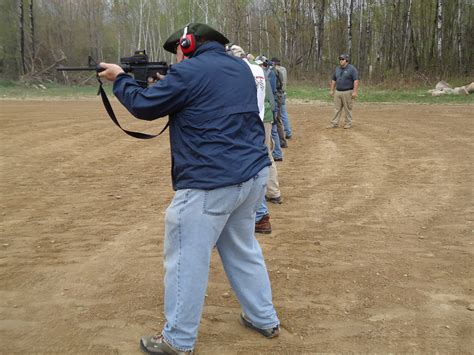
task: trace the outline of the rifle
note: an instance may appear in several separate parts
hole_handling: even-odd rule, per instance
[[[137,50],[132,57],[121,57],[120,62],[120,67],[127,73],[132,73],[136,81],[143,87],[147,87],[149,78],[157,79],[156,73],[158,72],[165,76],[169,68],[166,62],[148,62],[148,56],[144,50]],[[88,58],[88,66],[84,67],[66,67],[61,65],[56,68],[57,71],[96,71],[97,73],[102,72],[105,68],[100,67],[90,55]]]
[[[166,62],[149,62],[145,50],[137,50],[132,57],[121,57],[119,66],[127,73],[132,73],[138,84],[144,88],[148,86],[150,79],[157,79],[156,73],[159,73],[165,76],[170,67]],[[97,95],[100,94],[105,108],[111,119],[115,124],[127,134],[133,137],[143,139],[149,139],[158,136],[165,131],[168,126],[167,123],[161,132],[155,135],[151,135],[143,133],[130,131],[122,128],[117,119],[106,94],[103,88],[103,84],[98,75],[96,76],[99,83],[99,89]],[[95,71],[97,74],[105,70],[90,56],[88,58],[88,66],[84,67],[66,67],[61,65],[56,68],[57,71]]]

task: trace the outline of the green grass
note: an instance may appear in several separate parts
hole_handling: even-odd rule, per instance
[[[46,88],[42,88],[38,85],[33,86],[33,85],[28,86],[8,81],[0,81],[0,98],[9,99],[7,98],[16,99],[29,99],[48,98],[69,99],[73,99],[76,97],[90,97],[92,98],[96,96],[98,89],[98,85],[82,86],[67,86],[55,84],[42,84]],[[107,83],[104,87],[108,95],[111,95],[111,85]]]
[[[431,88],[426,87],[401,90],[402,89],[391,90],[374,87],[364,87],[363,84],[359,90],[358,102],[367,103],[378,103],[382,102],[395,103],[412,103],[435,104],[474,104],[474,94],[466,96],[462,95],[446,95],[438,97],[434,97],[427,91]],[[45,84],[46,90],[37,86],[27,86],[10,81],[0,81],[0,98],[23,99],[53,98],[72,99],[76,97],[88,97],[93,98],[97,95],[98,85],[82,86],[66,86],[55,84]],[[333,100],[329,95],[329,89],[312,87],[307,85],[290,85],[287,90],[289,99],[295,99],[311,101],[315,100],[329,103]],[[111,96],[111,83],[105,85],[106,92]]]
[[[435,104],[474,104],[474,94],[466,95],[446,95],[434,97],[427,91],[432,88],[416,88],[403,90],[399,89],[393,90],[383,89],[372,87],[365,87],[361,86],[358,93],[358,102],[369,103],[378,103],[382,102],[397,103],[412,103]],[[326,102],[332,102],[332,99],[329,95],[329,88],[322,89],[305,86],[289,86],[287,92],[288,98],[293,99],[299,99],[311,101],[314,100]]]

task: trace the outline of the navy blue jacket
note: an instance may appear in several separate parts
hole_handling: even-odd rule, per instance
[[[224,47],[216,42],[208,42],[199,47],[192,57],[172,66],[165,78],[145,89],[140,87],[133,78],[126,74],[120,74],[114,82],[113,91],[118,100],[138,119],[152,120],[169,115],[170,140],[172,157],[172,180],[174,190],[190,188],[207,190],[241,183],[256,175],[263,167],[271,165],[265,144],[264,126],[259,116],[254,78],[248,65],[239,58],[226,54]]]
[[[266,68],[266,70],[268,74],[268,79],[269,79],[273,94],[276,99],[277,91],[277,80],[275,72],[271,69],[270,68]]]

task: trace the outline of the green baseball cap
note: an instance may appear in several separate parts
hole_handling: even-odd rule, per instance
[[[191,23],[187,25],[187,33],[192,34],[199,39],[207,40],[212,41],[216,41],[224,45],[230,42],[225,36],[216,30],[209,26],[205,24],[201,23]],[[176,54],[177,46],[181,37],[183,36],[184,30],[186,26],[184,27],[178,30],[171,35],[164,43],[163,48],[167,51]]]

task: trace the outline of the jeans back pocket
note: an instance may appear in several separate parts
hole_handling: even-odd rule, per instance
[[[204,201],[204,213],[210,215],[227,215],[231,213],[236,207],[239,199],[241,188],[241,184],[226,187],[209,190],[205,192]]]

